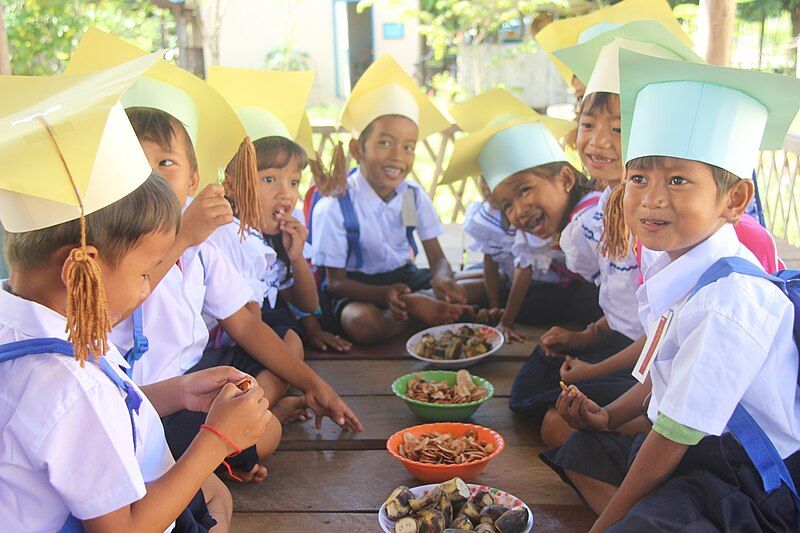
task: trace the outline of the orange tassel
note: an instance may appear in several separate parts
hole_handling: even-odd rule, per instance
[[[603,255],[613,260],[619,260],[625,258],[628,254],[632,245],[630,232],[624,218],[623,204],[625,187],[625,179],[618,186],[613,189],[610,195],[604,211],[604,230],[601,238],[602,244],[601,251]]]
[[[233,176],[230,185],[230,192],[235,204],[240,224],[240,238],[244,239],[244,236],[250,227],[260,232],[262,228],[262,217],[260,201],[257,188],[258,171],[256,150],[252,142],[248,136],[243,141],[236,156],[236,163]]]
[[[346,186],[346,159],[344,154],[343,143],[339,142],[334,148],[329,169],[325,169],[319,159],[310,161],[309,165],[317,187],[321,195],[335,197],[340,196],[344,193]]]

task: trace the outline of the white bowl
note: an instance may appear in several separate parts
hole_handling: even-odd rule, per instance
[[[458,323],[432,327],[417,333],[410,338],[406,344],[407,352],[414,358],[432,365],[439,368],[456,369],[469,367],[477,363],[481,360],[495,353],[504,343],[504,336],[500,331],[493,327],[481,324],[469,323]],[[473,329],[487,331],[487,340],[493,347],[484,354],[464,359],[442,360],[431,359],[419,356],[415,353],[415,349],[424,334],[431,334],[437,337],[446,331],[454,331],[463,326],[468,326]]]
[[[509,493],[493,488],[482,485],[473,484],[469,484],[471,496],[475,494],[479,491],[486,491],[493,495],[497,504],[510,508],[521,506],[525,508],[528,512],[528,521],[523,533],[528,533],[532,531],[534,523],[533,513],[527,505],[516,497]],[[381,528],[386,533],[393,533],[395,522],[389,519],[386,513],[383,503],[380,508],[378,517]],[[440,484],[429,484],[409,489],[416,498],[423,496]]]

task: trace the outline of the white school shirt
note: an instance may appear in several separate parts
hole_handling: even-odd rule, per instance
[[[497,265],[500,272],[510,283],[513,279],[514,267],[514,260],[512,249],[517,231],[513,226],[504,224],[502,212],[493,208],[487,201],[483,202],[474,202],[468,206],[462,230],[473,239],[470,249],[490,256]]]
[[[612,189],[607,186],[596,206],[587,209],[575,217],[566,227],[561,235],[559,244],[565,255],[566,265],[569,270],[596,284],[599,288],[599,304],[602,309],[611,329],[620,333],[633,340],[640,338],[645,333],[638,316],[638,303],[636,297],[636,290],[639,284],[640,272],[636,259],[635,250],[631,247],[627,256],[620,260],[611,260],[601,253],[601,239],[604,229],[604,210]]]
[[[360,228],[360,244],[363,261],[362,267],[357,270],[355,253],[348,259],[348,248],[343,216],[337,199],[328,197],[320,199],[315,206],[312,220],[313,250],[312,264],[323,267],[344,268],[348,271],[369,274],[385,273],[399,268],[412,261],[404,223],[401,214],[403,192],[410,187],[417,188],[416,204],[419,223],[415,232],[423,242],[437,237],[444,231],[430,199],[420,186],[405,179],[397,188],[395,197],[386,202],[377,195],[358,169],[347,180],[347,193],[351,198]]]
[[[652,394],[648,409],[649,419],[655,420],[659,412],[679,423],[710,435],[719,435],[727,431],[727,424],[737,404],[741,402],[774,444],[783,459],[800,449],[800,399],[797,394],[798,354],[793,335],[794,309],[788,298],[769,281],[741,274],[732,274],[702,289],[691,299],[686,299],[700,277],[718,258],[738,256],[760,266],[754,255],[739,243],[732,225],[726,224],[713,235],[671,263],[667,253],[659,253],[645,272],[645,282],[637,292],[641,321],[652,331],[654,323],[671,308],[675,314],[651,369]]]
[[[552,268],[555,263],[564,266],[564,253],[559,249],[552,248],[552,239],[542,239],[523,230],[517,230],[512,248],[512,252],[515,268],[532,268],[532,281],[543,283],[561,283],[561,277]]]
[[[70,513],[80,519],[90,519],[105,515],[141,499],[146,493],[145,484],[158,479],[174,465],[157,412],[144,394],[136,387],[142,398],[139,414],[135,416],[137,448],[134,452],[130,417],[121,391],[95,363],[87,362],[83,368],[73,358],[59,354],[28,355],[0,365],[0,522],[2,531],[58,531]],[[4,286],[0,292],[0,344],[35,338],[65,338],[65,318],[47,307],[15,296]],[[105,357],[120,377],[129,381],[118,366],[128,366],[112,343]]]
[[[209,337],[209,331],[203,313],[216,320],[228,318],[254,298],[253,291],[233,266],[216,248],[205,242],[184,251],[178,264],[173,266],[142,305],[144,332],[149,342],[149,349],[134,366],[133,379],[140,386],[182,375],[199,362]],[[114,327],[110,337],[123,354],[132,347],[132,320],[128,318]]]

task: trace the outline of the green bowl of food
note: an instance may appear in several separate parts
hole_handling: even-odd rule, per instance
[[[426,370],[405,375],[394,381],[391,388],[396,395],[404,400],[411,411],[421,419],[436,422],[452,422],[463,421],[472,415],[480,406],[494,395],[494,388],[490,382],[480,377],[471,375],[464,369],[457,371]]]

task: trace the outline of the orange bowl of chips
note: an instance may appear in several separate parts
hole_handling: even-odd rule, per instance
[[[398,431],[387,440],[387,451],[395,458],[400,461],[415,478],[426,483],[439,483],[457,476],[468,482],[478,476],[486,467],[505,447],[505,440],[495,431],[478,425],[452,422],[418,425]]]

